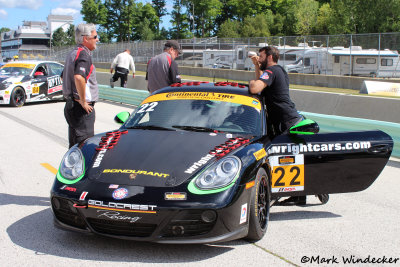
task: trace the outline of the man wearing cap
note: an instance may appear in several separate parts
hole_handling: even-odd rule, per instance
[[[164,46],[164,52],[150,59],[147,66],[146,80],[148,80],[148,89],[150,93],[152,93],[157,90],[161,88],[166,87],[174,83],[181,83],[181,78],[178,72],[178,68],[177,64],[174,59],[183,53],[178,42],[174,40],[168,40]]]

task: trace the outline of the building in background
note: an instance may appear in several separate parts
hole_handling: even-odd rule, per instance
[[[62,27],[65,32],[72,23],[73,25],[73,17],[65,15],[49,15],[47,18],[47,22],[41,21],[23,21],[23,25],[19,26],[17,30],[13,30],[1,33],[1,57],[5,60],[13,58],[17,55],[21,59],[42,59],[50,54],[50,40],[54,31],[61,27]]]

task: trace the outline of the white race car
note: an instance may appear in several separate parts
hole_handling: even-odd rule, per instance
[[[27,102],[62,99],[62,83],[61,74],[64,68],[62,64],[56,62],[46,61],[17,61],[7,63],[0,68],[0,104],[8,104],[12,106],[19,107],[23,106]]]

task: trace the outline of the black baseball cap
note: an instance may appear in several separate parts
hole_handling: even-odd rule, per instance
[[[166,47],[170,48],[171,47],[177,50],[179,54],[182,54],[183,52],[179,44],[176,40],[169,40],[165,43],[165,47]]]

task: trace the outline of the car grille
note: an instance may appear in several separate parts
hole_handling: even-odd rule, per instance
[[[186,210],[180,212],[175,218],[171,220],[167,226],[163,229],[162,234],[163,237],[185,237],[194,236],[198,235],[205,234],[211,231],[216,221],[212,222],[204,222],[201,217],[201,215],[204,210]]]
[[[125,236],[142,237],[150,237],[158,225],[155,224],[135,223],[123,222],[108,220],[100,219],[88,218],[88,222],[90,225],[96,232],[105,234]]]
[[[58,198],[52,198],[52,205],[55,216],[59,221],[65,224],[82,229],[86,229],[86,225],[84,219],[77,213],[76,208],[73,207],[73,203],[70,201],[66,199],[56,197]]]

